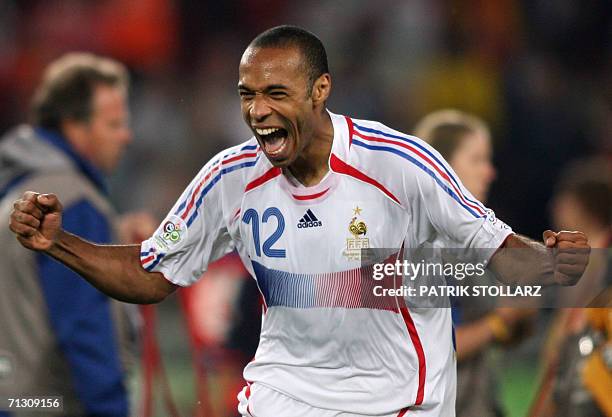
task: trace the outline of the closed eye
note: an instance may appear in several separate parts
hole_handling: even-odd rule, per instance
[[[249,99],[253,97],[254,95],[254,93],[246,90],[239,90],[239,96],[243,99]]]
[[[281,99],[287,97],[288,95],[286,92],[282,91],[273,91],[269,93],[270,96],[275,99]]]

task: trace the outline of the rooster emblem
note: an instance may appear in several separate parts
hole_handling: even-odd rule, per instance
[[[367,227],[365,223],[362,221],[357,221],[357,217],[353,217],[349,225],[349,232],[355,236],[356,237],[360,235],[366,235],[367,231]]]

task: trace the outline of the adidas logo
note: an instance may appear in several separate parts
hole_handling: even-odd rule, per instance
[[[313,212],[309,209],[308,209],[305,214],[299,221],[297,225],[298,228],[303,228],[318,227],[322,226],[322,222],[316,218],[316,217]]]

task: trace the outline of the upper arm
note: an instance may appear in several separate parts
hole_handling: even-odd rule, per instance
[[[190,285],[198,279],[206,269],[209,263],[232,250],[231,241],[225,222],[222,206],[221,160],[217,157],[207,164],[187,187],[155,232],[152,237],[142,242],[139,256],[142,267],[149,272],[159,272],[172,283],[182,286]]]
[[[147,280],[152,292],[150,301],[145,303],[159,302],[163,300],[177,289],[178,285],[174,283],[165,276],[163,272],[151,271],[147,271],[142,265],[141,258],[142,260],[141,252],[142,253],[141,245],[133,245],[128,246],[119,246],[120,250],[125,248],[129,248],[129,259],[128,263],[138,270],[134,276],[137,276],[138,281]],[[134,282],[135,285],[141,285],[137,282]]]
[[[493,211],[487,208],[470,193],[463,185],[457,175],[439,153],[425,143],[414,138],[415,146],[419,146],[418,153],[411,154],[401,169],[404,187],[403,194],[406,204],[410,205],[414,212],[419,213],[420,221],[430,224],[434,235],[429,239],[436,239],[440,238],[458,248],[497,248],[512,231],[507,225],[496,217]]]

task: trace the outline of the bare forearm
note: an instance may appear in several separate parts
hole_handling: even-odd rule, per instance
[[[552,250],[547,248],[542,244],[520,235],[515,234],[508,237],[503,247],[498,250],[491,260],[490,267],[500,280],[509,284],[527,284],[550,285],[554,284],[554,258],[552,254]]]
[[[151,273],[146,271],[141,267],[139,259],[140,245],[99,245],[93,244],[67,232],[60,232],[55,244],[48,249],[46,253],[68,266],[79,274],[99,290],[111,297],[126,302],[144,304],[154,303],[162,300],[174,290],[175,286],[165,279],[162,274],[155,272]]]

